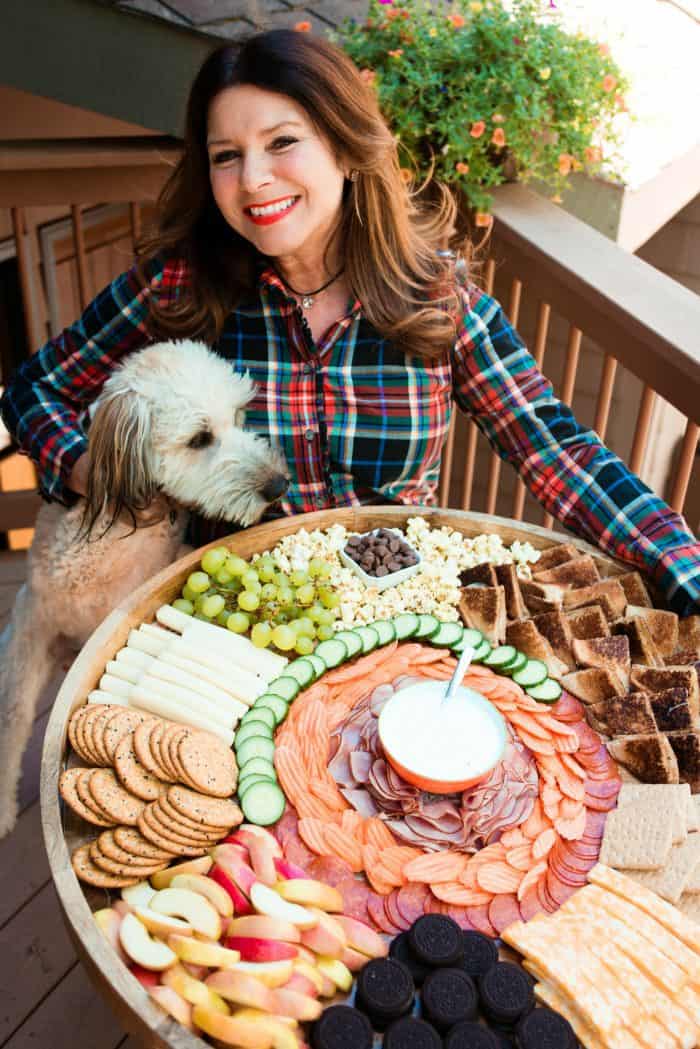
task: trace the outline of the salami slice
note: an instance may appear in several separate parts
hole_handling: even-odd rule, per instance
[[[617,804],[617,796],[613,795],[608,797],[603,797],[590,794],[586,792],[584,795],[584,804],[590,809],[602,812],[608,812],[615,808]]]
[[[600,737],[583,719],[572,724],[572,726],[578,737],[579,741],[579,748],[577,754],[578,759],[585,765],[585,756],[598,753],[601,743]]]
[[[430,895],[430,890],[424,885],[417,883],[410,883],[398,890],[396,898],[396,907],[405,920],[411,925],[424,914],[425,899]]]
[[[275,836],[283,849],[288,836],[291,831],[296,832],[298,824],[298,816],[295,809],[288,803],[287,804],[284,813],[274,826],[272,830]]]
[[[508,894],[500,893],[495,895],[489,906],[488,913],[488,917],[491,924],[499,935],[513,922],[520,921],[522,917],[519,905],[515,894],[510,893]]]
[[[395,889],[384,898],[384,908],[388,918],[391,923],[403,931],[408,929],[412,923],[407,921],[397,905],[398,889]]]
[[[342,892],[341,885],[347,881],[354,881],[353,873],[350,866],[338,857],[322,856],[312,858],[306,869],[311,877],[326,884],[337,888]]]
[[[368,894],[372,891],[362,882],[352,877],[336,886],[343,899],[343,913],[366,924],[370,923],[368,908]]]
[[[602,838],[604,831],[606,819],[606,813],[590,809],[587,810],[586,821],[582,841],[598,843]]]
[[[308,873],[310,864],[316,859],[315,855],[311,852],[296,834],[296,832],[290,832],[282,848],[286,859],[290,862],[300,867]]]
[[[492,938],[496,938],[497,934],[489,918],[489,904],[477,905],[466,907],[467,916],[473,928]]]
[[[564,690],[559,700],[550,707],[550,711],[554,717],[562,723],[571,724],[581,720],[585,715],[583,704],[571,694]]]
[[[403,930],[391,923],[386,913],[384,906],[384,897],[370,890],[367,901],[368,912],[371,920],[370,924],[373,924],[375,928],[394,937]]]
[[[567,883],[555,873],[551,865],[546,874],[545,884],[546,890],[549,895],[557,907],[561,906],[572,896],[579,886],[573,885]]]
[[[523,898],[519,902],[519,906],[523,920],[527,922],[543,911],[543,906],[540,900],[537,890],[536,884],[524,894]]]
[[[617,798],[621,786],[621,782],[617,776],[602,780],[592,779],[589,775],[584,782],[584,786],[586,794],[598,798],[608,798],[612,797]]]
[[[474,926],[470,921],[467,914],[467,907],[459,905],[449,905],[448,914],[459,925],[462,930],[466,931],[475,930]]]

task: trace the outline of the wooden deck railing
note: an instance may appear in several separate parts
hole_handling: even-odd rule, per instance
[[[585,224],[521,186],[511,185],[498,189],[494,208],[495,222],[482,283],[488,293],[496,292],[512,324],[517,328],[526,299],[534,310],[534,324],[529,345],[540,369],[548,375],[547,347],[551,316],[556,314],[568,324],[561,381],[556,392],[561,400],[571,406],[576,392],[583,336],[594,342],[604,355],[593,417],[580,419],[606,440],[614,391],[628,372],[642,381],[642,392],[636,412],[622,393],[621,407],[634,422],[630,452],[613,447],[644,480],[644,461],[656,399],[661,397],[685,417],[685,431],[671,471],[661,492],[678,512],[684,509],[698,444],[700,403],[700,297],[624,250]],[[502,494],[501,459],[490,453],[483,505],[474,505],[474,480],[478,456],[487,444],[473,422],[455,413],[444,457],[438,502],[493,513]],[[524,517],[525,489],[519,480],[513,488],[511,506],[500,510],[520,521]],[[551,517],[530,507],[530,518],[551,527]]]

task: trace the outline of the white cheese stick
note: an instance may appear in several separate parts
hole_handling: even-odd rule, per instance
[[[128,699],[133,688],[133,684],[126,680],[117,677],[109,673],[102,674],[99,684],[99,689],[103,692],[113,695],[122,696]]]
[[[185,724],[210,732],[223,740],[228,746],[232,746],[234,739],[234,732],[217,722],[212,721],[204,715],[173,699],[166,699],[155,695],[147,688],[137,684],[132,694],[130,705],[134,707],[178,723]]]
[[[142,623],[138,628],[140,632],[153,637],[157,639],[160,638],[166,643],[174,638],[177,634],[175,631],[167,630],[157,624],[151,623]]]
[[[261,677],[267,682],[282,673],[288,662],[286,658],[265,650],[256,648],[248,639],[223,628],[185,614],[169,605],[164,605],[157,610],[156,615],[158,622],[182,634],[186,641],[193,638],[205,645],[227,653],[237,664]]]
[[[171,653],[182,659],[190,661],[195,664],[206,668],[217,676],[215,683],[231,692],[238,699],[250,706],[258,696],[265,692],[266,684],[263,679],[239,666],[227,656],[215,651],[179,638],[167,649],[162,652],[160,658],[168,658]]]
[[[165,646],[164,642],[160,638],[156,638],[140,632],[133,628],[128,635],[127,647],[135,650],[155,656],[161,652]]]
[[[209,721],[216,722],[226,728],[234,728],[239,719],[229,711],[223,711],[210,701],[192,693],[192,691],[162,680],[149,673],[142,678],[138,685],[131,686],[133,690],[139,687],[146,689],[154,695],[169,700],[177,701],[186,706],[193,711],[201,712]]]
[[[249,708],[235,696],[230,690],[222,688],[208,680],[207,668],[186,660],[178,660],[165,648],[161,657],[152,657],[144,653],[136,652],[137,662],[133,663],[120,660],[109,661],[106,668],[108,674],[134,684],[138,683],[146,673],[189,689],[195,694],[213,702],[225,712],[229,712],[238,720]]]
[[[126,706],[130,706],[129,700],[125,697],[107,693],[99,690],[93,690],[88,694],[87,701],[90,704]]]
[[[115,661],[119,663],[124,663],[136,667],[144,668],[150,664],[155,657],[146,652],[142,652],[134,648],[124,647],[118,651],[115,657]]]
[[[153,661],[147,671],[148,675],[190,691],[192,695],[193,702],[197,702],[200,697],[212,703],[221,710],[222,715],[229,715],[237,721],[247,712],[247,706],[219,689],[209,684],[200,677],[191,674],[165,661],[162,656]]]
[[[135,684],[144,673],[144,667],[111,659],[107,664],[105,670],[106,674],[110,675],[128,682]]]

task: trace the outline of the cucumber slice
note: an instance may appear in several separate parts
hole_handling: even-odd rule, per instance
[[[334,638],[321,642],[317,647],[314,654],[324,662],[326,668],[335,668],[348,659],[348,650],[346,644]]]
[[[392,619],[392,623],[396,632],[396,636],[399,640],[403,640],[412,637],[416,634],[419,626],[419,617],[412,613],[403,613],[396,616]]]
[[[419,615],[419,625],[414,637],[419,638],[430,638],[437,632],[441,625],[440,621],[433,615],[424,613]]]
[[[484,637],[482,641],[476,649],[472,658],[472,662],[478,663],[483,661],[487,657],[492,649],[491,645]]]
[[[354,630],[342,630],[337,632],[332,640],[338,640],[345,644],[348,651],[348,658],[352,658],[356,655],[362,652],[363,648],[362,637]]]
[[[476,650],[484,639],[483,633],[473,628],[463,628],[462,636],[455,644],[450,646],[455,653],[460,654],[464,649],[468,645]]]
[[[243,743],[237,753],[237,759],[241,767],[245,765],[251,758],[260,757],[267,758],[270,762],[273,757],[275,749],[274,742],[268,737],[256,736],[250,738]]]
[[[520,670],[515,672],[512,677],[515,682],[525,688],[529,688],[541,684],[548,676],[547,666],[542,661],[535,659],[528,659],[524,667]]]
[[[514,646],[505,644],[493,649],[483,660],[484,665],[500,670],[510,663],[514,661],[518,653]]]
[[[527,662],[527,656],[523,653],[517,650],[515,659],[510,663],[500,668],[500,672],[511,676],[525,666]]]
[[[260,781],[250,786],[241,798],[241,808],[247,822],[261,826],[268,826],[278,821],[284,811],[286,804],[285,795],[276,783]]]
[[[250,774],[249,776],[239,779],[237,787],[238,798],[241,800],[246,790],[247,790],[254,784],[258,782],[272,782],[268,777],[261,774]]]
[[[241,724],[235,734],[235,738],[234,747],[237,753],[244,741],[253,736],[260,736],[272,738],[274,729],[268,725],[266,721],[257,720],[251,720],[245,724]]]
[[[301,690],[299,682],[293,677],[285,675],[275,679],[266,686],[266,694],[276,695],[280,697],[288,703],[294,700]]]
[[[277,782],[277,776],[272,761],[260,756],[256,756],[248,760],[245,764],[240,767],[239,774],[239,782],[252,774],[260,774],[265,776],[272,781]]]
[[[239,728],[252,721],[259,722],[265,722],[270,729],[274,729],[277,724],[277,720],[273,711],[267,708],[261,707],[251,707],[242,718],[239,724]]]
[[[375,649],[380,644],[379,635],[373,627],[367,626],[363,626],[354,628],[355,632],[359,635],[362,641],[362,650],[363,654],[367,654]]]
[[[315,652],[303,658],[310,663],[313,668],[317,679],[326,671],[327,667],[324,661]]]
[[[436,632],[429,637],[430,644],[440,647],[451,647],[456,644],[461,640],[464,630],[460,622],[441,622]]]
[[[275,726],[279,725],[285,719],[288,709],[288,704],[281,696],[270,693],[267,693],[257,698],[252,710],[257,711],[265,709],[269,709],[272,713],[275,719]]]
[[[547,678],[539,684],[526,689],[527,694],[532,698],[538,701],[548,703],[556,702],[560,697],[562,693],[562,689],[558,682],[550,678]]]
[[[316,680],[317,675],[314,667],[308,658],[303,657],[294,661],[285,667],[284,677],[292,677],[297,681],[301,689],[304,689]]]
[[[396,632],[392,622],[388,620],[379,620],[372,623],[371,626],[379,636],[379,645],[382,646],[387,644],[396,640]]]

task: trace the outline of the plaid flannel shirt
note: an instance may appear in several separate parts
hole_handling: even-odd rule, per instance
[[[695,611],[700,600],[700,546],[682,518],[657,497],[559,401],[497,302],[474,286],[460,290],[464,306],[452,352],[437,362],[407,355],[371,327],[357,300],[316,345],[297,307],[272,269],[261,272],[255,296],[234,309],[213,349],[239,370],[248,370],[258,387],[247,414],[247,425],[280,447],[292,472],[292,483],[281,508],[286,515],[379,500],[426,506],[435,502],[442,448],[447,435],[454,402],[475,421],[500,457],[514,466],[530,492],[563,526],[651,576],[679,613]],[[189,278],[185,263],[177,259],[151,263],[145,286],[133,269],[118,277],[87,307],[82,317],[20,366],[2,400],[3,420],[22,450],[37,463],[43,495],[69,503],[67,484],[73,465],[88,445],[81,418],[120,357],[150,343],[147,325],[149,295],[157,296],[162,304],[175,302]],[[196,543],[209,537],[195,529]]]

